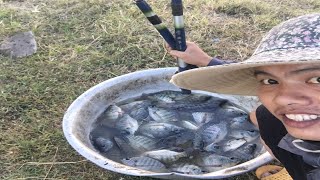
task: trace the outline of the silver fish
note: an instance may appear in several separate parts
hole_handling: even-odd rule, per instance
[[[123,155],[118,147],[115,146],[107,152],[103,154],[109,159],[113,161],[120,162],[120,161],[123,157]]]
[[[173,111],[161,108],[159,108],[155,106],[150,106],[152,107],[148,107],[149,114],[153,119],[155,121],[160,122],[177,121],[178,121],[177,117],[177,113]]]
[[[200,127],[198,126],[193,122],[192,122],[185,120],[179,120],[181,121],[176,121],[171,123],[174,124],[178,126],[182,127],[186,129],[192,130],[196,130]]]
[[[141,154],[143,151],[136,147],[138,149],[133,148],[130,143],[128,139],[126,137],[120,136],[115,136],[114,139],[119,148],[120,151],[127,157],[135,156]]]
[[[245,142],[250,142],[258,138],[260,134],[259,135],[259,131],[255,130],[234,130],[229,133],[229,136],[236,138],[241,138],[245,140],[247,141]]]
[[[166,103],[173,103],[175,102],[175,98],[178,96],[184,95],[181,92],[177,91],[161,91],[159,92],[149,94],[145,94],[141,95],[144,96],[151,100],[158,101]]]
[[[257,143],[259,132],[250,122],[247,110],[235,104],[227,99],[200,94],[182,94],[181,91],[162,91],[154,93],[147,94],[120,102],[113,104],[107,108],[97,120],[89,137],[94,147],[101,152],[101,154],[112,160],[123,163],[130,166],[155,172],[177,172],[187,174],[201,174],[226,168],[251,159],[262,152],[259,145],[248,143]]]
[[[221,146],[215,143],[212,143],[208,145],[203,148],[205,151],[214,153],[218,153],[222,151],[222,150]]]
[[[122,163],[129,166],[134,167],[145,170],[156,172],[163,172],[167,171],[165,165],[159,161],[148,157],[140,156],[142,157],[134,157],[122,159]]]
[[[195,134],[193,132],[189,131],[183,131],[180,133],[169,136],[163,137],[165,138],[160,139],[159,144],[160,146],[169,148],[171,147],[175,147],[179,146],[184,147],[190,147],[194,138]]]
[[[211,98],[203,102],[195,103],[187,103],[183,102],[179,103],[178,102],[174,103],[158,103],[157,106],[160,107],[167,109],[169,109],[178,111],[189,112],[191,111],[196,112],[211,112],[216,109],[218,109],[224,104],[228,102],[228,101],[229,100],[216,97],[211,97]]]
[[[207,123],[211,121],[217,122],[221,117],[218,117],[215,113],[205,112],[195,112],[193,113],[192,114],[193,118],[195,122],[199,125],[201,125]]]
[[[194,145],[194,146],[196,149],[200,149],[209,144],[213,143],[217,143],[224,139],[228,133],[227,124],[227,123],[223,121],[218,124],[210,123],[205,124],[199,128],[195,134]]]
[[[224,104],[221,106],[221,110],[222,109],[228,113],[231,114],[233,114],[235,118],[237,116],[247,115],[249,112],[243,108],[242,108],[235,104],[230,102]]]
[[[136,136],[130,135],[126,137],[131,147],[135,149],[143,152],[152,150],[156,148],[157,141],[151,138],[143,136]]]
[[[153,138],[160,138],[180,133],[184,128],[172,124],[166,123],[162,123],[152,122],[140,126],[139,131],[140,133]]]
[[[205,154],[207,153],[203,154],[196,160],[198,165],[201,167],[203,167],[207,170],[211,172],[215,171],[229,167],[233,166],[239,163],[241,161],[238,159],[233,157],[229,157],[216,154]]]
[[[138,121],[134,119],[128,115],[126,115],[128,114],[124,115],[121,119],[117,121],[115,127],[120,130],[124,132],[125,133],[134,134],[137,130],[139,126]]]
[[[159,150],[149,151],[144,153],[141,155],[145,156],[158,160],[165,163],[170,163],[176,161],[181,158],[183,157],[187,157],[187,153],[185,152],[178,152],[165,149],[161,149],[163,150]]]
[[[257,149],[257,145],[255,144],[247,144],[231,152],[230,153],[229,155],[233,157],[235,157],[242,160],[243,161],[247,161],[253,158],[254,156],[255,150]]]
[[[127,102],[123,102],[118,104],[118,105],[123,111],[128,112],[129,112],[137,106],[141,105],[146,104],[146,106],[150,106],[149,105],[150,102],[145,100],[137,100],[139,101]]]
[[[222,145],[222,148],[224,152],[231,151],[235,150],[240,147],[246,143],[246,140],[244,139],[232,139],[230,140],[229,140]]]
[[[143,100],[145,101],[139,101],[133,102],[119,106],[123,109],[133,118],[139,121],[145,121],[149,117],[148,106],[152,105],[150,101]]]
[[[128,114],[135,119],[136,119],[140,121],[144,121],[149,117],[149,113],[147,108],[143,107],[138,107],[134,109]]]
[[[153,100],[157,102],[170,103],[202,103],[212,98],[210,96],[202,94],[197,94],[193,93],[192,95],[188,94],[182,94],[181,91],[174,91],[166,90],[158,92],[149,94],[142,94],[149,99]]]
[[[114,145],[112,141],[108,138],[100,137],[93,139],[93,143],[95,147],[99,150],[104,153],[109,151],[113,146]]]
[[[230,120],[230,127],[236,129],[243,129],[244,127],[248,127],[255,128],[253,124],[249,122],[249,116],[247,115],[243,115],[241,116],[235,117],[230,119],[229,122]]]
[[[122,117],[124,115],[124,111],[121,108],[114,104],[108,106],[104,112],[101,115],[98,120],[99,123],[106,126],[110,127],[114,127],[114,126],[118,119]]]
[[[181,94],[180,96],[176,96],[176,98],[174,98],[175,102],[178,103],[202,103],[212,98],[212,96],[205,95],[203,94],[198,94],[195,93],[191,94]]]
[[[200,167],[193,164],[183,163],[177,163],[179,164],[174,164],[170,169],[171,171],[180,173],[194,175],[203,174],[205,171],[200,168]]]

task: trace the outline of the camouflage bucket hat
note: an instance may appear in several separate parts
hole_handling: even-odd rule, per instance
[[[218,93],[255,96],[258,83],[254,76],[254,69],[257,67],[264,66],[288,64],[309,64],[320,63],[320,13],[316,13],[297,17],[286,21],[271,29],[264,37],[252,56],[248,59],[242,62],[230,64],[199,68],[186,71],[177,74],[173,76],[170,82],[182,88],[193,90],[201,90]]]

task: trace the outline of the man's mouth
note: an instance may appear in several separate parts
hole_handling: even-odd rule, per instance
[[[308,121],[317,119],[319,116],[320,115],[312,114],[285,114],[285,118],[286,117],[290,120],[297,121],[301,122],[299,121]]]
[[[320,118],[320,115],[312,114],[284,114],[283,123],[287,126],[295,128],[306,128],[314,125],[319,123]]]

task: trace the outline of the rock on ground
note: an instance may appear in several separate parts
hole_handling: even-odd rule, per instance
[[[32,55],[33,54],[37,51],[37,47],[35,39],[33,34],[30,30],[29,32],[25,32],[16,34],[4,40],[0,45],[0,54],[13,58],[19,58]]]

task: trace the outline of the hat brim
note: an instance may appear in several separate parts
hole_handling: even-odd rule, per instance
[[[236,63],[220,65],[217,66],[203,67],[182,72],[174,75],[170,81],[172,83],[183,89],[196,90],[200,90],[217,93],[250,96],[256,96],[256,93],[259,83],[255,77],[254,72],[255,68],[263,66],[277,65],[296,64],[309,64],[320,63],[320,59],[316,59],[314,60],[303,60],[305,61],[297,60],[290,60],[285,62],[281,61],[254,62],[247,62],[247,61]]]

